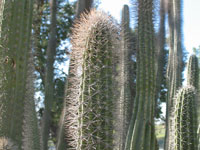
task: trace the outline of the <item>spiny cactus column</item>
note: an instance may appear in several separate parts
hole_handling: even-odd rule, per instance
[[[182,79],[183,63],[183,59],[182,38],[182,0],[169,0],[168,3],[168,11],[169,31],[169,37],[170,35],[169,42],[169,48],[170,46],[167,73],[167,81],[168,91],[167,98],[166,127],[165,145],[165,149],[168,150],[168,145],[170,145],[170,139],[169,139],[171,131],[170,126],[171,126],[170,119],[171,114],[169,113],[173,112],[171,110],[173,107],[174,102],[174,97],[177,91],[181,86],[182,84]]]
[[[99,150],[113,150],[113,127],[114,121],[113,119],[115,110],[114,109],[118,96],[114,95],[119,93],[115,79],[115,73],[118,50],[116,44],[120,41],[116,40],[119,39],[118,35],[119,31],[117,26],[113,22],[112,18],[105,13],[92,10],[88,16],[84,15],[76,24],[73,30],[72,43],[72,48],[69,77],[68,80],[67,94],[65,98],[66,106],[66,136],[68,147],[66,148],[77,150],[90,150],[94,149]]]
[[[197,150],[197,124],[196,103],[195,105],[196,97],[196,93],[194,87],[192,87],[188,86],[181,89],[178,92],[175,99],[174,116],[172,121],[173,125],[173,136],[169,138],[173,138],[173,144],[171,141],[170,146],[170,150]]]
[[[35,92],[34,87],[34,79],[35,79],[34,75],[33,56],[30,56],[30,58],[28,62],[28,68],[27,75],[26,90],[25,97],[24,112],[23,131],[23,142],[22,149],[25,150],[40,150],[40,138],[38,125],[38,120],[35,108],[34,96]]]
[[[131,78],[130,71],[131,59],[130,50],[131,52],[130,45],[130,34],[129,19],[130,21],[129,14],[129,9],[128,5],[124,5],[122,12],[122,18],[121,25],[122,29],[121,34],[122,39],[121,42],[120,64],[121,69],[119,70],[121,71],[120,80],[121,85],[120,88],[121,89],[120,94],[121,92],[120,99],[120,104],[118,105],[119,109],[119,120],[121,120],[118,124],[118,132],[116,132],[117,136],[115,137],[120,138],[114,142],[116,142],[115,145],[116,145],[115,149],[123,150],[124,149],[126,136],[128,129],[129,124],[131,117],[133,107],[133,103],[131,95],[131,90],[130,86],[131,82],[134,82],[129,78]]]
[[[155,90],[155,59],[154,55],[155,51],[154,44],[154,36],[153,13],[153,8],[154,0],[147,1],[143,0],[138,0],[138,39],[137,70],[136,93],[136,98],[134,101],[134,108],[128,133],[126,143],[125,150],[140,150],[144,149],[147,150],[151,149],[151,139],[152,129],[154,122],[152,119],[154,115],[153,110],[154,110]]]
[[[198,63],[198,59],[195,55],[191,55],[189,59],[189,61],[187,65],[187,85],[191,85],[195,87],[196,91],[198,89],[199,81],[199,72]]]
[[[22,145],[22,134],[23,130],[22,128],[23,124],[24,110],[24,102],[27,68],[28,52],[30,49],[29,45],[30,43],[30,38],[32,22],[32,0],[7,0],[5,1],[2,25],[2,29],[0,43],[1,47],[0,48],[0,59],[3,60],[0,65],[1,67],[0,74],[4,77],[0,79],[1,84],[0,97],[1,110],[0,131],[0,137],[5,137],[11,139],[15,143],[16,143],[20,150]]]

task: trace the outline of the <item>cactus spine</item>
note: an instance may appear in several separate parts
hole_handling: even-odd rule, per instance
[[[197,150],[197,135],[196,131],[197,131],[196,105],[195,103],[196,99],[196,95],[194,87],[189,86],[179,90],[175,98],[175,104],[174,113],[174,117],[172,121],[173,125],[173,134],[174,138],[172,137],[169,138],[173,138],[173,144],[171,141],[170,145],[170,149],[173,150]]]
[[[138,43],[137,66],[137,70],[136,93],[136,97],[134,101],[134,112],[133,112],[126,141],[125,149],[128,150],[143,150],[141,149],[149,150],[151,147],[150,139],[152,134],[154,121],[153,120],[154,116],[153,109],[154,111],[155,89],[155,70],[154,63],[155,65],[154,58],[154,37],[153,14],[153,8],[154,0],[147,1],[143,0],[138,0]]]
[[[0,135],[2,137],[6,137],[10,139],[15,143],[16,143],[20,150],[21,150],[22,146],[22,141],[23,135],[22,137],[23,128],[22,130],[24,115],[24,104],[25,90],[27,70],[27,62],[30,40],[31,29],[32,23],[32,0],[19,0],[21,1],[13,0],[6,0],[5,2],[4,9],[1,34],[0,45],[1,45],[0,50],[1,63],[1,68],[0,73],[3,77],[1,80],[0,102],[1,106]]]
[[[105,13],[92,10],[89,15],[85,15],[81,17],[80,22],[76,23],[74,30],[73,28],[72,45],[72,49],[69,75],[67,93],[65,100],[66,104],[66,124],[65,122],[66,130],[66,136],[68,147],[69,149],[84,150],[92,149],[101,150],[105,149],[108,150],[113,150],[113,121],[114,101],[116,101],[116,97],[114,98],[115,93],[113,91],[114,87],[116,88],[115,80],[113,71],[115,71],[114,66],[117,54],[116,43],[118,43],[118,34],[119,32],[117,27],[111,18]]]

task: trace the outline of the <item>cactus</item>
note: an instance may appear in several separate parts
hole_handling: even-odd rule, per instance
[[[170,142],[170,150],[197,150],[197,124],[196,103],[195,105],[196,97],[196,93],[194,87],[190,86],[188,86],[179,90],[175,98],[174,113],[173,112],[174,115],[172,120],[173,128],[173,136],[169,138],[173,138],[173,142]]]
[[[89,12],[89,10],[90,10],[92,6],[93,0],[78,0],[76,6],[76,17],[79,18],[81,14],[81,13],[85,12]]]
[[[198,89],[199,81],[199,72],[198,63],[198,59],[195,55],[191,55],[189,59],[189,61],[187,67],[187,85],[189,85],[194,86],[196,90]]]
[[[5,0],[1,0],[0,3],[0,38],[1,36],[1,29],[3,17],[4,8]]]
[[[113,119],[114,115],[114,103],[117,99],[113,90],[118,94],[116,84],[115,71],[118,51],[117,48],[119,30],[111,17],[104,13],[93,10],[89,14],[82,16],[79,22],[77,22],[73,30],[72,41],[72,49],[70,67],[68,82],[65,100],[66,104],[66,117],[65,121],[67,145],[69,149],[84,150],[92,149],[101,150],[113,150],[113,134],[114,126],[113,128],[114,121]]]
[[[137,69],[136,92],[136,97],[134,101],[134,108],[130,124],[126,141],[125,150],[143,150],[141,149],[149,150],[151,147],[151,139],[152,131],[154,134],[153,128],[154,122],[153,120],[154,116],[153,109],[154,111],[155,99],[155,65],[154,67],[155,61],[154,54],[155,50],[154,45],[154,37],[153,14],[153,6],[154,2],[153,0],[147,1],[142,0],[138,0],[138,44],[137,65]]]
[[[115,140],[116,144],[114,145],[116,145],[115,149],[123,150],[124,148],[126,135],[127,133],[129,122],[130,122],[133,105],[131,94],[131,85],[130,85],[132,81],[131,82],[130,67],[131,63],[130,46],[130,34],[129,19],[130,21],[129,14],[129,7],[126,5],[124,5],[122,12],[122,18],[121,25],[122,29],[121,34],[122,39],[121,41],[120,64],[121,70],[120,68],[121,73],[120,77],[121,87],[120,94],[121,92],[120,98],[120,102],[118,110],[120,110],[119,113],[119,117],[118,115],[120,122],[119,120],[118,132],[115,134],[119,134],[115,137],[117,137],[120,138]]]
[[[23,123],[25,92],[27,69],[28,51],[30,51],[30,46],[29,48],[32,23],[32,4],[33,6],[32,0],[6,0],[5,2],[3,16],[1,35],[0,44],[1,45],[0,50],[0,54],[1,64],[0,73],[2,77],[0,83],[1,81],[0,99],[1,109],[0,132],[0,137],[7,137],[13,141],[15,141],[20,150],[22,145],[22,136],[23,128],[22,130]]]
[[[27,79],[26,88],[25,98],[24,111],[23,130],[23,142],[22,149],[25,150],[40,150],[40,138],[39,131],[38,120],[35,108],[34,96],[35,92],[34,87],[34,76],[33,72],[34,72],[33,60],[33,56],[30,56],[28,63]],[[32,55],[31,53],[30,55]]]
[[[168,145],[170,145],[170,135],[172,131],[171,128],[171,124],[169,118],[171,118],[171,114],[174,102],[174,97],[177,91],[182,85],[182,73],[184,65],[183,63],[183,59],[182,38],[182,7],[182,0],[169,0],[168,3],[168,11],[169,31],[169,47],[170,47],[168,60],[167,73],[167,85],[168,89],[167,98],[166,127],[165,145],[165,149],[168,150]],[[173,143],[173,138],[172,141]]]

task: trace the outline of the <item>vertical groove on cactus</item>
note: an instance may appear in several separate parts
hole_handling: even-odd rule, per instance
[[[3,77],[1,80],[1,95],[3,95],[1,98],[1,110],[2,114],[0,122],[0,136],[4,136],[9,138],[16,142],[21,150],[22,140],[22,130],[24,107],[25,86],[26,82],[27,62],[27,55],[29,50],[29,43],[31,31],[32,11],[32,0],[26,0],[16,1],[7,0],[5,1],[2,25],[1,38],[0,42],[1,48],[0,46],[1,55],[0,53],[1,61],[1,67],[0,73]]]
[[[155,81],[154,52],[154,37],[153,14],[153,10],[154,0],[147,1],[143,0],[139,0],[138,3],[138,47],[137,70],[136,93],[136,98],[134,104],[134,112],[133,112],[126,141],[125,150],[142,150],[143,148],[146,150],[150,149],[150,141],[153,128],[152,127],[154,123],[152,119],[154,115],[153,111],[154,107],[155,93]]]
[[[72,43],[72,49],[69,76],[65,100],[66,104],[66,121],[65,125],[66,129],[66,138],[69,149],[84,150],[92,149],[101,150],[112,150],[113,146],[114,114],[113,115],[114,107],[114,103],[117,99],[113,90],[117,90],[115,82],[115,68],[117,57],[116,58],[118,52],[116,46],[118,42],[118,28],[111,17],[104,13],[93,10],[87,15],[83,15],[75,25],[73,30]]]
[[[196,97],[196,93],[194,87],[188,86],[189,87],[185,87],[179,90],[175,98],[174,113],[173,112],[174,115],[172,121],[172,125],[173,133],[171,138],[173,139],[170,143],[169,148],[170,146],[170,150],[197,150],[197,135],[196,131],[197,131],[196,104],[195,105]]]

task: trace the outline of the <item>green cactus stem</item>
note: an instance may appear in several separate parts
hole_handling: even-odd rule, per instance
[[[5,2],[3,16],[0,41],[0,58],[1,62],[0,74],[3,78],[0,79],[0,100],[1,108],[0,131],[0,137],[7,137],[13,141],[15,141],[20,150],[21,150],[22,146],[22,141],[23,135],[22,137],[23,128],[22,130],[24,115],[24,107],[25,95],[27,72],[27,66],[28,54],[31,50],[29,46],[30,44],[30,38],[32,26],[32,12],[33,0],[6,0]]]
[[[66,138],[68,146],[67,148],[77,150],[111,150],[113,149],[114,115],[114,106],[117,101],[115,94],[117,89],[115,76],[117,56],[118,51],[117,48],[119,30],[116,24],[114,23],[112,18],[105,13],[92,10],[89,14],[81,17],[79,22],[76,23],[73,30],[72,43],[72,49],[70,67],[68,82],[65,100],[66,104],[66,120],[65,124],[66,132]]]
[[[195,55],[191,55],[189,59],[189,61],[187,65],[187,85],[189,85],[194,86],[196,90],[198,89],[199,81],[199,72],[198,63],[198,59]]]
[[[147,1],[143,0],[138,0],[138,40],[137,69],[136,92],[136,97],[134,101],[134,108],[130,124],[126,141],[125,150],[143,150],[141,149],[149,150],[151,147],[151,136],[153,128],[154,123],[153,119],[154,113],[153,113],[155,101],[155,60],[154,56],[155,51],[154,42],[154,36],[153,13],[153,8],[154,0]]]
[[[175,98],[175,103],[174,112],[174,116],[172,120],[173,130],[173,136],[171,137],[169,137],[173,139],[173,142],[169,143],[171,144],[170,147],[171,150],[197,150],[197,122],[196,103],[195,105],[196,97],[196,93],[194,87],[188,86],[189,87],[185,87],[179,90]]]

